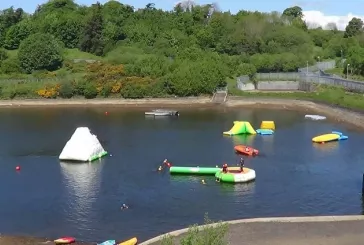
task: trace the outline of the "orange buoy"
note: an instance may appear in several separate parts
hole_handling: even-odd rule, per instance
[[[16,166],[15,170],[18,171],[20,171],[20,166]]]

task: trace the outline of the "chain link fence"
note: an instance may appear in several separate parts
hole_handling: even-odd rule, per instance
[[[298,72],[280,73],[257,73],[256,76],[257,81],[294,81],[299,83],[299,89],[307,91],[312,89],[314,84],[325,84],[327,85],[344,87],[348,91],[364,93],[364,82],[359,81],[355,81],[342,78],[336,75],[330,74],[323,72],[326,70],[335,68],[336,63],[333,59],[332,61],[319,62],[314,66],[308,66],[304,68],[299,68]],[[243,90],[250,81],[248,76],[241,76],[237,78],[237,89]]]

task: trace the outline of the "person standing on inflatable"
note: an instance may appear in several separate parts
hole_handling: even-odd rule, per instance
[[[240,159],[240,168],[241,172],[244,172],[244,169],[245,161],[243,157],[241,158]]]
[[[228,165],[225,163],[224,162],[222,169],[223,173],[227,173]]]

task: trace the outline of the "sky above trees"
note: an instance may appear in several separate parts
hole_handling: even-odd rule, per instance
[[[329,23],[335,23],[339,30],[343,30],[350,20],[354,17],[364,19],[364,15],[361,15],[357,10],[361,8],[363,1],[353,1],[349,4],[344,4],[340,1],[316,0],[304,0],[294,1],[290,0],[270,1],[255,1],[217,0],[196,0],[195,2],[199,4],[208,4],[212,2],[217,3],[224,12],[229,10],[233,13],[235,13],[242,9],[251,11],[270,12],[275,11],[282,12],[285,8],[297,5],[303,9],[304,19],[309,23],[309,27],[315,27],[320,26],[324,27]],[[32,13],[38,4],[42,4],[46,2],[46,0],[14,0],[10,1],[0,1],[0,9],[4,9],[11,6],[23,8],[26,12]],[[157,8],[161,8],[165,10],[172,9],[174,5],[179,1],[175,0],[157,0],[153,1],[149,0],[120,0],[119,2],[125,4],[129,4],[137,8],[142,8],[146,5],[151,2],[155,3]],[[81,4],[89,5],[94,2],[91,0],[77,0],[76,3]],[[100,3],[105,3],[109,0],[100,0]]]

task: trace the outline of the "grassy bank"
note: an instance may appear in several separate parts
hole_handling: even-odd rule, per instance
[[[342,68],[333,68],[335,69],[325,70],[326,73],[330,74],[339,75],[337,76],[344,78],[342,79],[346,79],[346,75],[343,71],[345,70]],[[353,75],[349,73],[349,77],[348,78],[349,80],[353,80],[357,81],[364,82],[364,76],[357,75]]]

